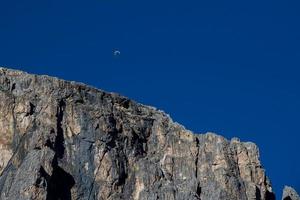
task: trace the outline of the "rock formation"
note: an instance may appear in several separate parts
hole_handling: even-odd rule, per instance
[[[282,200],[300,200],[300,198],[296,191],[291,187],[287,186],[285,186],[283,192]]]
[[[78,83],[61,80],[53,77],[32,75],[19,71],[0,68],[0,200],[113,200],[118,199],[131,200],[200,200],[271,200],[275,198],[271,185],[259,160],[259,152],[255,144],[248,142],[244,143],[235,138],[229,141],[221,136],[212,133],[200,134],[194,134],[172,120],[168,115],[154,108],[140,104],[120,95],[106,92]]]

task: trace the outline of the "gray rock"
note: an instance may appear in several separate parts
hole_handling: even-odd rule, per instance
[[[283,191],[282,200],[300,200],[300,198],[296,191],[291,187],[287,186],[285,186]]]
[[[0,68],[0,186],[1,200],[45,199],[50,200],[96,200],[114,199],[139,200],[175,199],[180,200],[214,200],[218,199],[227,200],[271,200],[275,198],[271,185],[259,160],[259,151],[255,144],[241,142],[236,138],[229,141],[222,137],[213,133],[199,134],[194,134],[172,120],[168,115],[154,108],[140,104],[118,94],[105,92],[83,84],[61,80],[53,77],[32,75],[19,71]]]

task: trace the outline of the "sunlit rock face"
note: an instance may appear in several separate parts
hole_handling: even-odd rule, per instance
[[[296,191],[291,187],[287,186],[285,186],[283,191],[282,200],[300,200],[300,198]]]
[[[168,115],[151,107],[142,105],[117,94],[105,92],[82,84],[60,80],[52,77],[32,75],[22,72],[0,68],[0,200],[7,200],[104,200],[108,199],[141,200],[218,200],[271,200],[275,199],[270,183],[260,162],[258,148],[252,143],[244,143],[235,138],[229,141],[221,136],[212,133],[200,134],[194,134],[178,124],[173,122]]]

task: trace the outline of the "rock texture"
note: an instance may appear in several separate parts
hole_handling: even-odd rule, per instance
[[[300,200],[300,198],[296,191],[291,187],[287,186],[285,186],[283,192],[282,200]]]
[[[241,142],[237,139],[227,140],[221,136],[212,133],[200,134],[193,134],[180,125],[172,121],[168,115],[154,108],[142,105],[117,94],[109,93],[78,83],[65,81],[53,77],[32,75],[18,71],[0,68],[0,200],[103,200],[107,199],[142,200],[159,200],[163,199],[172,200],[271,200],[275,199],[270,183],[260,162],[258,149],[253,143]]]

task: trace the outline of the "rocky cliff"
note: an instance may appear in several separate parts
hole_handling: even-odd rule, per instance
[[[169,116],[153,107],[145,106],[120,95],[106,92],[78,83],[61,80],[53,77],[32,75],[18,71],[0,68],[0,200],[96,200],[114,199],[135,200],[188,200],[270,200],[275,199],[270,183],[260,162],[258,148],[251,142],[241,142],[237,139],[227,140],[221,136],[212,133],[200,134],[194,134],[171,120]]]
[[[282,200],[300,200],[300,198],[296,191],[291,187],[287,186],[285,186],[283,192]]]

